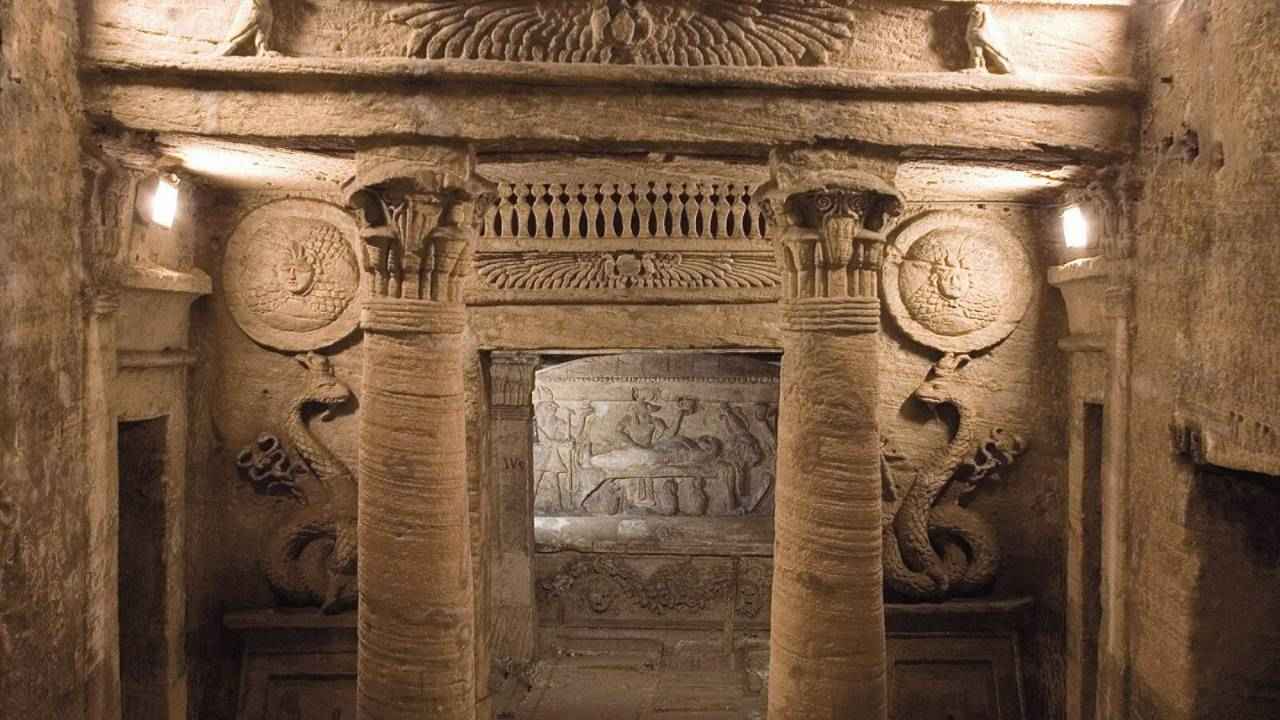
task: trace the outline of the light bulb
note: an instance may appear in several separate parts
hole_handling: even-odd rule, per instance
[[[172,228],[178,209],[179,194],[176,182],[162,176],[158,181],[152,197],[151,208],[151,222],[166,228]]]
[[[1088,246],[1089,236],[1089,230],[1088,221],[1082,209],[1078,206],[1070,206],[1062,213],[1063,232],[1066,246],[1070,248],[1083,248]]]

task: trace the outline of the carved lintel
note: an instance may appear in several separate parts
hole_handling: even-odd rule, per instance
[[[903,199],[896,189],[873,174],[849,168],[847,159],[836,153],[774,153],[772,179],[757,191],[763,198],[768,219],[780,228],[775,245],[778,264],[784,275],[784,299],[791,300],[809,298],[879,298],[879,272],[884,260],[885,230],[902,212]]]
[[[372,292],[376,296],[461,304],[462,283],[487,205],[493,202],[495,186],[474,173],[475,158],[469,148],[431,147],[393,148],[357,156],[357,173],[344,184],[344,191],[362,226],[361,235],[365,245],[364,267],[372,276]]]
[[[1213,411],[1198,412],[1179,410],[1174,413],[1171,428],[1174,448],[1177,453],[1187,456],[1193,464],[1280,477],[1280,433],[1270,424],[1249,418],[1238,412],[1228,412],[1225,417]]]
[[[530,412],[532,408],[532,398],[534,383],[534,376],[541,359],[534,354],[495,352],[490,357],[490,402],[492,408],[518,408]]]

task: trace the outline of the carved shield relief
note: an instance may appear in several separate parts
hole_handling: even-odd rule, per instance
[[[357,229],[353,219],[336,206],[314,200],[290,199],[270,203],[252,211],[243,219],[231,237],[224,258],[222,279],[229,308],[238,325],[254,340],[269,347],[287,351],[313,350],[332,344],[349,334],[359,323],[362,278],[355,244]]]
[[[1032,267],[1021,242],[1006,229],[986,221],[958,213],[940,212],[926,214],[905,225],[896,235],[886,258],[883,274],[884,301],[898,325],[915,341],[944,352],[963,353],[983,349],[1004,340],[1020,322],[1028,307],[1032,288]]]

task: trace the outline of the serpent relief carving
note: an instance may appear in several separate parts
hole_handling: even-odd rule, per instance
[[[926,381],[915,390],[912,396],[934,409],[949,404],[958,414],[958,425],[943,454],[901,485],[893,473],[893,461],[901,458],[889,447],[884,452],[885,505],[883,534],[885,583],[890,590],[910,600],[938,600],[975,593],[991,585],[999,563],[999,550],[994,530],[986,520],[960,503],[985,480],[1016,459],[1025,448],[1022,438],[997,427],[984,439],[974,430],[976,411],[968,399],[964,383],[956,381],[969,356],[949,354],[937,362]]]
[[[349,387],[335,377],[329,358],[312,352],[296,357],[307,372],[307,386],[293,401],[286,424],[288,437],[301,462],[296,462],[274,437],[264,436],[240,453],[236,463],[260,494],[286,495],[298,503],[267,537],[261,561],[267,581],[282,604],[294,606],[319,605],[326,614],[352,609],[356,602],[356,538],[357,482],[353,472],[312,434],[307,424],[318,408],[322,422],[354,397]],[[302,484],[314,477],[321,489],[320,497],[313,497]]]

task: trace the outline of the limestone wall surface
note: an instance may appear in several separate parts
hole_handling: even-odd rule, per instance
[[[0,717],[84,717],[86,709],[102,699],[90,696],[88,679],[105,658],[90,652],[86,624],[88,613],[88,514],[84,464],[82,364],[84,335],[80,296],[82,280],[79,239],[82,114],[75,70],[78,39],[76,4],[67,0],[5,1],[0,6],[0,180],[0,408]]]
[[[1131,579],[1133,716],[1134,720],[1205,718],[1271,718],[1280,713],[1280,670],[1276,650],[1280,636],[1280,487],[1274,477],[1198,470],[1171,450],[1168,427],[1175,409],[1206,419],[1238,412],[1246,429],[1259,422],[1275,427],[1280,415],[1274,368],[1280,353],[1280,246],[1275,239],[1280,220],[1280,85],[1280,7],[1273,2],[1201,1],[1151,4],[1145,28],[1149,100],[1142,127],[1140,165],[1145,185],[1137,217],[1131,436]]]
[[[198,210],[201,236],[197,262],[214,277],[215,293],[194,307],[193,332],[203,362],[193,377],[192,426],[200,450],[191,454],[202,470],[189,490],[189,619],[199,652],[192,654],[192,706],[208,717],[225,716],[234,698],[233,636],[220,627],[221,612],[270,606],[274,600],[257,564],[263,541],[297,506],[288,497],[263,495],[236,473],[236,455],[266,432],[289,444],[288,412],[307,385],[307,372],[290,355],[254,342],[237,323],[226,300],[223,256],[241,220],[280,193],[207,191]],[[1066,330],[1060,297],[1043,283],[1043,268],[1052,263],[1058,240],[1051,213],[1032,207],[1005,204],[945,203],[908,207],[907,218],[936,210],[957,211],[1004,228],[1022,244],[1033,269],[1027,311],[1008,339],[976,357],[964,371],[968,398],[978,413],[980,435],[998,426],[1023,436],[1027,449],[1009,470],[983,482],[969,507],[994,525],[1003,551],[1003,566],[990,595],[995,598],[1031,596],[1036,600],[1035,624],[1026,643],[1028,711],[1035,717],[1053,717],[1061,705],[1064,535],[1062,505],[1066,446],[1059,430],[1065,424],[1066,358],[1054,345]],[[773,303],[701,305],[695,302],[676,306],[607,304],[474,306],[470,308],[470,415],[468,449],[473,484],[495,485],[497,475],[487,462],[481,351],[498,350],[583,352],[622,349],[780,349]],[[938,461],[955,421],[945,408],[938,417],[911,396],[942,354],[915,343],[886,315],[882,340],[881,418],[884,431],[904,460],[894,462],[904,475]],[[356,397],[329,420],[311,419],[311,432],[350,468],[358,467],[356,440],[360,409],[363,344],[359,331],[320,350],[331,358],[334,374]]]

